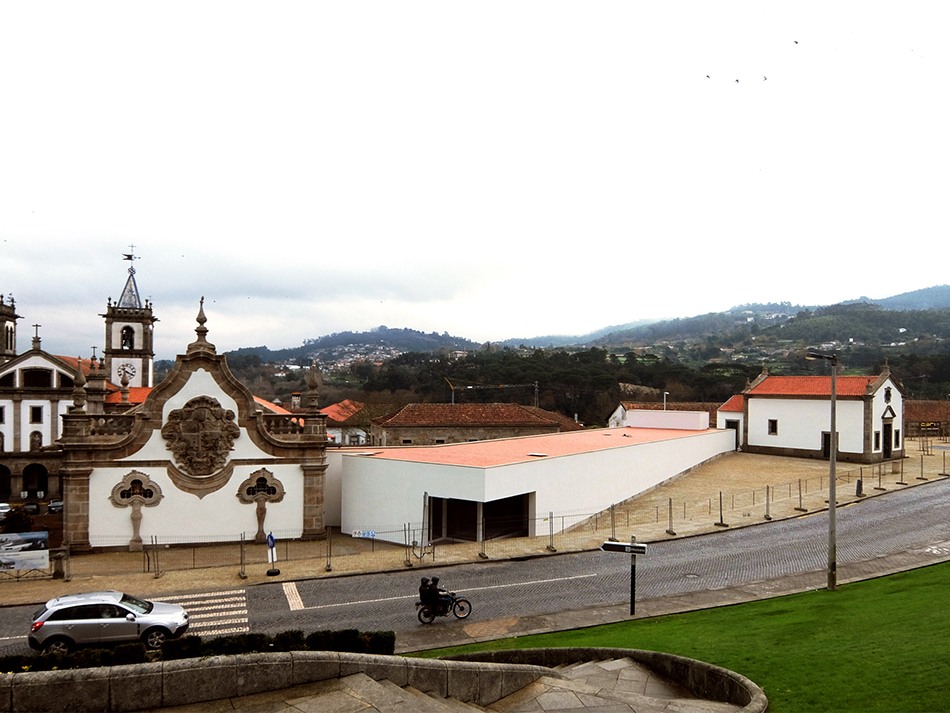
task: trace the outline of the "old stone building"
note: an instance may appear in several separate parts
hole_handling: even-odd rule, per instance
[[[563,416],[538,408],[506,403],[481,404],[477,403],[411,403],[386,416],[372,420],[370,437],[373,446],[411,445],[436,445],[582,430],[583,426]]]

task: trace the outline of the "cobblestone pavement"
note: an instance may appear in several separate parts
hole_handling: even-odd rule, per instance
[[[550,537],[514,538],[484,544],[464,543],[437,546],[436,556],[439,567],[487,558],[498,560],[542,554],[550,551],[567,552],[594,549],[614,534],[625,540],[624,533],[635,532],[639,542],[654,542],[718,531],[726,523],[732,528],[775,521],[827,508],[829,463],[825,461],[736,453],[719,457],[574,526],[571,531]],[[396,571],[406,568],[407,547],[334,534],[329,543],[288,543],[279,563],[280,575],[269,577],[267,561],[238,566],[236,557],[224,566],[201,566],[200,558],[213,563],[216,548],[234,550],[234,545],[205,547],[187,554],[190,559],[183,569],[162,568],[161,577],[144,570],[143,553],[114,552],[75,556],[67,562],[67,579],[0,577],[0,604],[34,604],[62,594],[105,588],[121,589],[152,597],[168,594],[379,571]],[[840,506],[860,498],[875,497],[947,476],[948,444],[931,444],[924,452],[916,441],[907,441],[907,457],[892,466],[837,464],[837,500]],[[310,558],[291,548],[309,548]],[[161,557],[171,562],[175,551],[170,550]]]

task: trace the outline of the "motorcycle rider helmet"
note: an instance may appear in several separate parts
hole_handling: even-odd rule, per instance
[[[439,581],[439,577],[438,576],[434,576],[431,580],[432,584],[434,585],[438,585]]]
[[[421,584],[425,585],[429,583],[429,581],[430,581],[428,577],[422,577],[421,580]]]

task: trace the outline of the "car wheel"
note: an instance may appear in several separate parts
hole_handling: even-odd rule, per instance
[[[168,639],[168,633],[166,630],[159,628],[154,628],[146,631],[142,636],[142,640],[148,650],[160,650],[165,641]]]
[[[63,637],[53,637],[44,642],[42,650],[45,655],[65,655],[69,653],[72,647],[72,642]]]

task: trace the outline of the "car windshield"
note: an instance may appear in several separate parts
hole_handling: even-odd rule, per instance
[[[128,594],[124,594],[119,602],[139,614],[144,614],[150,612],[153,607],[152,603],[138,598]]]

